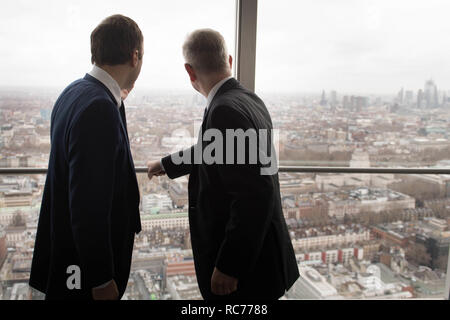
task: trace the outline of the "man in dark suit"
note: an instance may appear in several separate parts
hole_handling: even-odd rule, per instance
[[[164,158],[160,161],[149,162],[149,177],[166,174],[172,179],[189,174],[189,219],[192,245],[198,284],[204,299],[278,299],[293,285],[299,274],[294,252],[282,211],[278,176],[276,172],[264,172],[265,164],[260,158],[255,162],[250,161],[254,155],[251,150],[255,141],[266,156],[273,152],[272,139],[265,144],[271,148],[264,148],[260,137],[254,141],[246,140],[244,149],[235,144],[228,148],[234,140],[227,136],[230,130],[239,136],[239,132],[270,132],[272,128],[271,118],[262,100],[239,84],[231,75],[232,58],[228,54],[223,37],[216,31],[206,29],[195,31],[189,35],[183,47],[186,62],[185,66],[194,88],[208,99],[198,143],[189,149]]]
[[[139,211],[140,196],[128,138],[124,105],[122,100],[133,87],[142,67],[143,49],[143,36],[138,26],[131,18],[115,15],[105,19],[91,34],[92,71],[83,78],[74,82],[65,89],[56,102],[51,117],[51,149],[47,177],[43,195],[30,277],[30,286],[46,294],[46,299],[58,299],[111,300],[120,299],[125,291],[129,275],[135,233],[139,233],[141,229]]]

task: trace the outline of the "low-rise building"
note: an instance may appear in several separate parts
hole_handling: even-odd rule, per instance
[[[146,215],[158,212],[165,209],[165,210],[169,209],[169,210],[173,208],[172,200],[168,195],[164,194],[149,194],[142,197],[142,209],[144,213]]]
[[[143,231],[149,231],[155,227],[159,227],[163,229],[178,228],[189,228],[189,224],[188,213],[184,212],[183,213],[179,213],[149,214],[141,216],[141,223]]]
[[[179,275],[174,276],[167,278],[167,290],[170,294],[173,300],[201,300],[202,298],[200,291],[198,287],[197,281],[195,276]]]
[[[348,232],[336,234],[316,236],[307,237],[294,239],[292,242],[294,250],[305,250],[310,248],[315,247],[323,248],[331,246],[339,246],[352,243],[367,241],[371,239],[371,235],[369,230],[362,230],[358,232]]]
[[[286,297],[290,299],[318,299],[322,300],[329,299],[342,299],[335,288],[327,282],[326,278],[321,275],[318,271],[311,267],[299,265],[299,270],[300,276],[289,291],[287,292]]]

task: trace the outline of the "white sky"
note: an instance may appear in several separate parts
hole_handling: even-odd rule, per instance
[[[396,92],[402,87],[415,90],[422,87],[426,79],[432,77],[440,89],[450,89],[450,0],[259,0],[256,86],[258,92],[279,91],[305,92],[322,91],[386,93]],[[128,15],[139,24],[145,36],[145,52],[143,69],[135,88],[192,90],[184,70],[181,46],[187,33],[199,27],[211,27],[221,32],[226,38],[230,51],[234,54],[235,0],[121,0],[16,0],[2,3],[0,11],[0,86],[51,86],[64,87],[90,70],[90,58],[89,37],[92,30],[106,16],[117,13]]]
[[[292,91],[307,91],[336,90],[342,92],[395,93],[403,86],[407,89],[416,90],[423,87],[426,79],[433,77],[439,89],[450,90],[450,0],[445,0],[259,0],[256,87],[262,91],[270,89]]]
[[[141,74],[136,84],[136,88],[148,87],[156,90],[163,89],[183,89],[192,90],[188,77],[184,69],[184,61],[181,48],[187,34],[194,29],[207,27],[215,29],[222,33],[230,47],[230,51],[234,51],[235,17],[235,1],[211,0],[53,0],[15,0],[6,2],[2,1],[0,12],[0,86],[51,86],[64,87],[74,80],[80,78],[91,69],[90,58],[90,33],[106,16],[119,13],[130,17],[137,22],[144,35],[144,62]]]

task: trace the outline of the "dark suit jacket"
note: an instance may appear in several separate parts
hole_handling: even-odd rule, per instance
[[[141,230],[139,211],[140,196],[127,134],[124,104],[119,110],[112,94],[101,82],[87,74],[83,79],[77,80],[66,88],[55,103],[51,119],[51,149],[47,177],[43,195],[30,277],[29,285],[45,293],[47,299],[91,299],[91,289],[112,279],[116,281],[121,297],[124,293],[128,280],[135,233]],[[66,283],[69,276],[67,270],[72,264],[81,268],[81,289],[69,290]]]
[[[234,299],[278,299],[289,289],[299,276],[295,255],[282,211],[278,175],[261,175],[262,163],[250,164],[246,153],[246,164],[182,164],[177,165],[171,155],[162,159],[165,171],[171,180],[190,173],[188,189],[189,195],[189,216],[192,246],[198,283],[204,299],[217,299],[221,298],[211,293],[211,277],[214,267],[227,274],[239,279],[238,291],[222,298]],[[230,79],[220,88],[210,104],[202,125],[203,132],[211,128],[220,130],[225,138],[225,129],[268,129],[272,129],[271,118],[263,102],[253,93],[245,89],[234,79]],[[177,154],[182,158],[186,152],[190,152],[193,161],[194,146]],[[204,150],[208,143],[198,141],[197,146]],[[226,150],[222,151],[226,159]]]

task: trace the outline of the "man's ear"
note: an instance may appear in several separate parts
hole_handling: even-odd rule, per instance
[[[132,67],[134,68],[138,65],[139,61],[139,51],[137,50],[135,50],[133,54],[132,61]]]
[[[233,59],[231,55],[229,55],[229,61],[230,69],[232,70],[233,63]]]
[[[195,82],[197,79],[197,77],[195,71],[192,67],[192,66],[186,63],[185,66],[185,68],[187,72],[189,75],[191,82]]]

